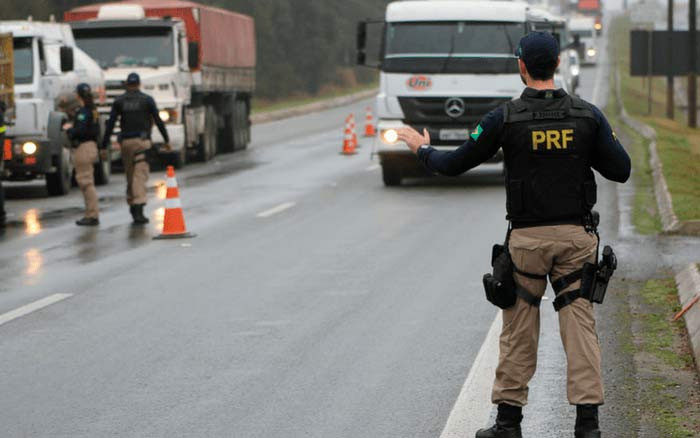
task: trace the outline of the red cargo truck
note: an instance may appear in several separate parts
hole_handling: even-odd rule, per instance
[[[123,81],[131,71],[140,73],[143,91],[153,96],[168,130],[172,151],[168,153],[175,166],[182,166],[189,157],[196,156],[205,161],[218,152],[228,152],[246,147],[250,140],[250,103],[255,87],[256,52],[254,23],[251,17],[222,9],[179,0],[128,0],[119,2],[97,4],[75,8],[65,13],[64,18],[71,24],[77,44],[100,64],[105,72],[107,101],[100,111],[107,112],[115,97],[123,92]],[[156,147],[164,141],[154,128],[152,138]]]

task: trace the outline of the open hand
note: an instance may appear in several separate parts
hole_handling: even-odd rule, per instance
[[[411,150],[415,153],[421,145],[430,145],[430,136],[426,128],[424,128],[422,136],[418,131],[410,127],[404,127],[397,130],[398,136],[399,141],[405,142]]]

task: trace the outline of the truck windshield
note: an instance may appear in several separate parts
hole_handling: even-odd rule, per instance
[[[32,37],[13,38],[14,64],[14,80],[16,84],[28,84],[33,82],[33,64]]]
[[[125,27],[123,28],[103,28],[77,29],[73,30],[78,46],[94,59],[102,68],[140,66],[150,67],[169,66],[174,65],[174,51],[172,33],[170,28],[145,28]]]
[[[576,35],[577,35],[581,38],[592,38],[593,36],[593,31],[591,30],[571,30],[570,33],[572,37]]]
[[[388,24],[385,39],[385,54],[382,68],[387,72],[433,73],[517,73],[518,69],[514,52],[520,39],[525,33],[526,28],[524,23],[470,22],[409,22]]]

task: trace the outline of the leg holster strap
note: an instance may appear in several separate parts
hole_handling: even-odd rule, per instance
[[[522,275],[529,278],[539,280],[546,280],[547,278],[547,274],[536,274],[523,271],[521,271],[513,262],[513,270],[520,275]]]
[[[556,280],[552,281],[552,286],[554,290],[557,294],[563,290],[570,285],[577,281],[582,279],[583,273],[583,269],[579,269],[561,277]]]
[[[559,311],[563,308],[572,303],[577,299],[585,297],[581,289],[577,289],[565,292],[557,296],[554,301],[553,304],[555,311]]]
[[[515,290],[515,294],[529,304],[535,307],[539,307],[541,301],[541,297],[537,297],[521,287],[517,286]]]

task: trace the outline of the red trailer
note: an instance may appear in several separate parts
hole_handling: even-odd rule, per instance
[[[593,17],[595,18],[595,29],[598,34],[600,34],[602,30],[602,12],[603,8],[602,5],[601,0],[578,0],[577,6],[577,10],[580,14]]]
[[[108,80],[108,104],[123,91],[121,81],[126,70],[140,72],[146,93],[150,84],[143,77],[156,76],[153,95],[160,107],[167,108],[168,128],[176,138],[182,138],[184,153],[178,149],[177,158],[183,162],[187,149],[196,151],[200,158],[207,160],[218,151],[228,151],[245,148],[249,140],[249,122],[250,102],[255,86],[256,51],[254,22],[251,17],[231,11],[182,0],[126,0],[121,2],[103,3],[74,8],[64,14],[64,19],[71,23],[77,44],[102,65]],[[173,67],[171,77],[163,78],[169,67]],[[173,35],[172,44],[165,44],[169,35]],[[171,93],[157,93],[167,88],[172,89]],[[153,71],[153,64],[158,67],[157,75]],[[182,73],[183,67],[187,70],[185,79]]]

